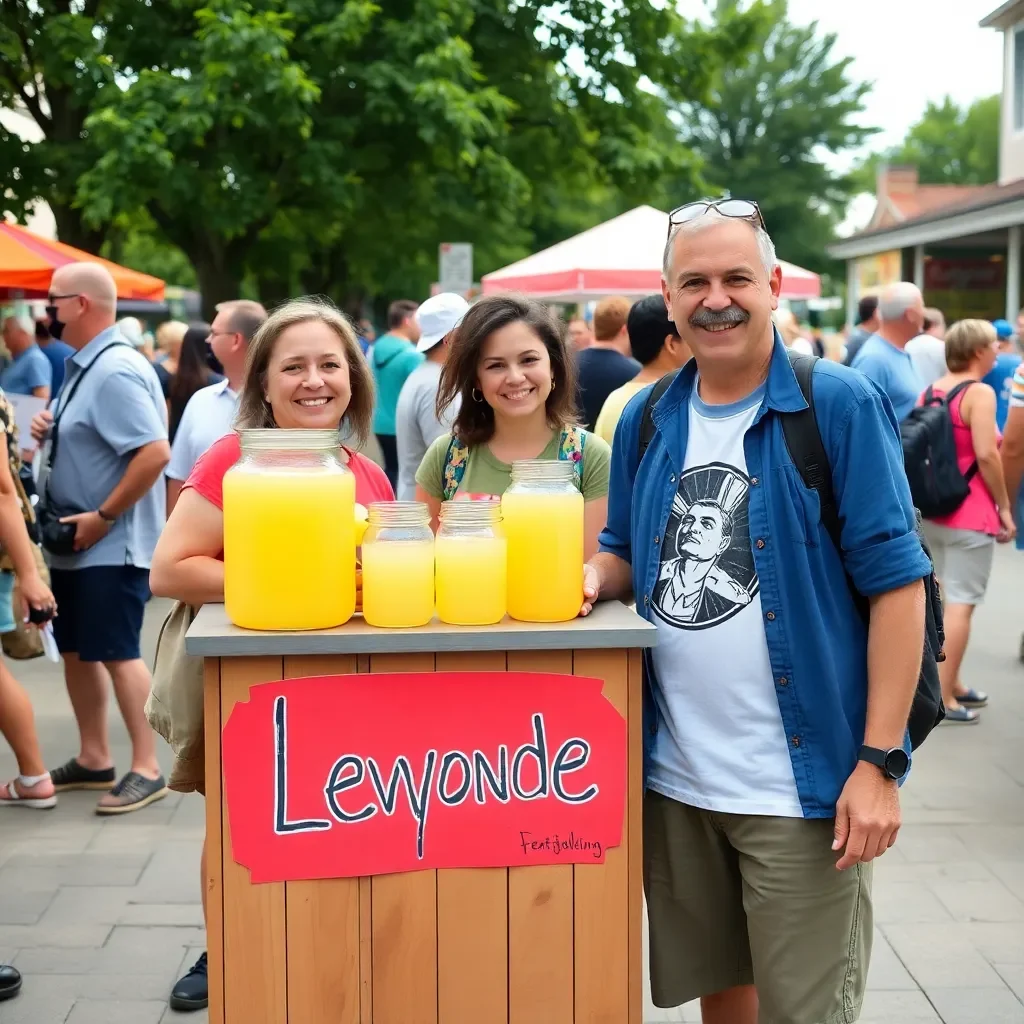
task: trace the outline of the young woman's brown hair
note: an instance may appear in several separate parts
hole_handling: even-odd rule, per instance
[[[365,441],[371,430],[374,401],[374,386],[372,373],[361,350],[354,330],[348,319],[327,300],[316,298],[299,298],[287,302],[274,310],[259,329],[248,345],[245,374],[236,422],[238,429],[276,427],[271,408],[265,397],[267,369],[275,343],[286,329],[308,321],[320,321],[333,330],[341,342],[349,371],[351,398],[343,420],[361,441]]]
[[[483,347],[492,333],[518,321],[529,327],[543,343],[550,358],[553,386],[546,402],[547,419],[552,429],[561,429],[578,421],[576,403],[577,377],[574,359],[566,341],[565,324],[541,303],[523,296],[497,295],[481,299],[470,308],[449,342],[449,352],[442,371],[436,406],[439,419],[457,396],[461,396],[460,410],[453,423],[453,431],[463,444],[470,446],[486,443],[494,434],[494,413],[490,406],[478,396],[478,368]]]

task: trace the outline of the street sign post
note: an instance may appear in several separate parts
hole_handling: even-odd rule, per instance
[[[473,247],[471,243],[442,243],[439,247],[439,283],[440,291],[457,293],[465,296],[473,287]]]

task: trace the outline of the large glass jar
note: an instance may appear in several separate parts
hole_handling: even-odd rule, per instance
[[[281,429],[241,430],[241,458],[223,477],[225,600],[227,616],[238,627],[266,630],[294,630],[328,628],[346,623],[355,610],[355,477],[349,472],[337,430]]]
[[[430,527],[430,513],[426,504],[419,502],[396,502],[371,503],[369,507],[369,525],[362,542],[363,617],[368,624],[380,627],[405,628],[424,625],[432,619],[434,612],[434,537]]]
[[[507,540],[507,608],[509,616],[522,621],[543,622],[566,621],[578,616],[582,601],[582,570],[584,559],[584,501],[575,483],[574,464],[568,460],[525,460],[513,462],[510,487],[504,493],[501,503],[504,530]]]
[[[440,524],[435,543],[435,570],[437,615],[442,622],[459,625],[484,625],[498,623],[506,614],[506,541],[501,526],[500,501],[496,499],[443,501],[440,511]]]

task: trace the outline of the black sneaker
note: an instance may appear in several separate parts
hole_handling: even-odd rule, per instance
[[[96,813],[100,815],[115,815],[133,812],[165,797],[169,791],[162,775],[153,780],[147,778],[132,770],[122,777],[100,800],[96,807]]]
[[[186,975],[177,982],[172,991],[169,1000],[169,1008],[180,1011],[193,1011],[207,1008],[208,997],[207,954],[205,950]]]
[[[6,965],[0,965],[0,1001],[10,999],[16,996],[19,992],[22,986],[22,978],[19,971],[12,966]]]

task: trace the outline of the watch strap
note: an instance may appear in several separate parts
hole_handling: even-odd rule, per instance
[[[866,762],[884,769],[886,758],[888,751],[880,748],[876,748],[866,745],[862,745],[858,754],[858,760]]]

